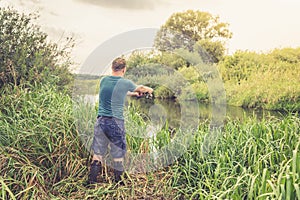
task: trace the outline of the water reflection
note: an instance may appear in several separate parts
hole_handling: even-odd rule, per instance
[[[143,99],[138,99],[130,98],[126,103],[131,104],[139,108],[140,111],[148,116],[149,110],[154,105],[158,105],[162,109],[164,113],[167,113],[167,118],[169,122],[175,123],[179,123],[182,116],[181,107],[180,103],[174,100],[165,100],[157,99],[153,100]],[[253,109],[238,107],[227,105],[226,108],[226,120],[238,120],[242,121],[249,117],[253,117],[259,120],[264,119],[262,118],[279,117],[283,114],[279,112],[260,109]],[[211,121],[213,113],[213,108],[211,104],[200,102],[196,103],[198,104],[188,102],[183,104],[186,107],[187,111],[192,113],[198,111],[199,118],[200,122]],[[222,118],[222,116],[218,116],[218,113],[223,114],[222,106],[218,107],[219,106],[214,106],[214,117],[217,118],[219,117]]]
[[[163,118],[164,121],[168,121],[172,127],[179,127],[181,118],[183,113],[182,111],[183,107],[183,102],[179,102],[175,100],[149,99],[141,98],[139,99],[127,97],[126,106],[130,105],[130,104],[138,108],[138,110],[153,120],[160,120]],[[226,120],[237,120],[242,121],[250,117],[260,120],[264,118],[277,117],[282,116],[282,112],[272,111],[261,109],[252,109],[226,105]],[[199,122],[212,121],[213,109],[211,104],[202,102],[184,102],[184,111],[185,118],[190,112],[190,116],[199,116]],[[98,99],[98,95],[85,95],[84,100],[90,103],[97,103],[99,98]],[[214,117],[218,116],[218,112],[223,114],[223,108],[219,108],[215,106],[214,109]]]

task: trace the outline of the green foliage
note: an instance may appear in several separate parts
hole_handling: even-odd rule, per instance
[[[128,174],[125,185],[116,189],[109,179],[93,188],[85,188],[82,183],[87,179],[88,171],[86,165],[89,154],[85,148],[90,141],[88,137],[85,143],[80,140],[82,136],[91,137],[97,108],[93,105],[73,101],[65,91],[58,90],[57,86],[63,88],[70,83],[71,77],[67,69],[69,61],[56,45],[46,43],[46,35],[30,22],[32,18],[18,14],[13,10],[0,8],[0,38],[1,42],[0,55],[0,81],[1,85],[0,110],[0,196],[4,199],[80,199],[84,198],[107,199],[125,199],[133,196],[139,199],[153,198],[160,199],[300,199],[300,178],[299,131],[300,121],[298,113],[260,121],[254,118],[250,118],[241,122],[228,119],[221,135],[210,131],[207,123],[200,124],[198,129],[193,132],[193,141],[174,164],[157,171],[144,174]],[[232,56],[227,56],[218,66],[225,81],[228,103],[248,107],[261,107],[272,109],[300,110],[300,79],[299,68],[300,48],[295,49],[287,48],[274,50],[268,54],[260,54],[249,52],[238,52]],[[194,91],[198,100],[209,100],[209,94],[206,82],[215,80],[216,72],[209,66],[197,61],[195,55],[184,52],[193,62],[188,66],[172,54],[153,54],[148,56],[140,55],[132,60],[131,76],[135,76],[137,81],[159,84],[154,92],[163,98],[183,96],[192,100]],[[135,108],[129,106],[125,114],[127,133],[136,134],[126,136],[129,152],[150,153],[154,147],[159,148],[172,141],[174,133],[170,134],[168,124],[157,133],[157,137],[144,139],[139,136],[145,136],[148,120]],[[80,83],[87,82],[92,85],[96,80],[91,77],[81,77]],[[170,64],[171,68],[164,68],[160,62]],[[203,144],[208,144],[209,148],[204,153]],[[206,139],[215,136],[213,142]],[[176,113],[180,114],[180,107]]]
[[[232,55],[227,56],[217,64],[208,64],[204,62],[197,52],[190,52],[184,49],[176,49],[173,54],[165,52],[154,54],[139,54],[139,58],[144,63],[129,69],[126,76],[139,84],[147,84],[155,89],[154,93],[157,98],[179,98],[189,100],[195,99],[195,95],[198,100],[214,102],[220,91],[218,89],[219,76],[222,76],[226,92],[227,104],[244,107],[263,108],[273,110],[285,110],[294,111],[299,110],[300,106],[300,76],[298,72],[300,69],[300,64],[297,60],[300,56],[300,48],[293,49],[290,48],[278,49],[265,54],[246,51],[238,51]],[[131,62],[135,62],[135,56],[129,58]],[[209,83],[210,89],[208,90],[208,85]]]
[[[158,62],[167,67],[169,67],[176,70],[182,67],[187,65],[188,64],[187,62],[180,54],[167,52],[163,52],[159,55],[158,60]]]
[[[300,48],[295,48],[297,49],[291,48],[286,48],[282,49],[276,49],[271,52],[271,55],[275,60],[284,62],[292,64],[295,63],[299,63],[300,61]]]
[[[197,98],[197,100],[202,101],[204,101],[209,102],[210,98],[208,88],[206,83],[202,82],[197,82],[192,84],[192,89],[194,90],[192,90],[195,94]]]
[[[96,108],[92,105],[72,101],[69,96],[62,92],[57,92],[55,86],[37,85],[30,90],[7,85],[2,90],[2,95],[0,101],[0,160],[0,196],[4,199],[80,199],[84,198],[107,199],[126,199],[132,197],[139,199],[147,198],[188,199],[257,199],[261,198],[272,199],[297,199],[300,195],[299,187],[300,183],[299,175],[300,171],[299,134],[300,118],[296,115],[288,114],[279,118],[263,119],[259,121],[254,118],[245,119],[241,122],[228,119],[222,133],[214,137],[214,141],[207,140],[209,132],[207,122],[201,123],[198,130],[193,131],[193,140],[178,159],[169,166],[153,172],[134,174],[127,174],[124,186],[116,188],[109,178],[112,174],[107,170],[108,177],[94,188],[89,188],[82,186],[88,175],[87,161],[88,155],[85,144],[79,139],[83,135],[92,135],[95,118]],[[157,149],[161,148],[173,139],[180,130],[170,135],[168,124],[157,132],[157,137],[151,138],[143,138],[147,132],[147,119],[135,106],[128,106],[125,116],[126,121],[128,153],[146,153],[153,152],[153,146]],[[208,152],[204,153],[203,147],[204,141],[211,145]],[[140,167],[147,167],[146,164]]]
[[[267,54],[260,54],[252,52],[244,52],[240,51],[231,56],[227,56],[218,66],[222,74],[227,94],[227,99],[229,104],[238,106],[249,107],[258,107],[275,110],[287,110],[294,111],[300,109],[300,74],[298,73],[300,69],[300,64],[299,60],[300,54],[300,48],[293,49],[289,48],[281,49],[282,50],[277,49]]]
[[[200,79],[201,81],[201,73],[196,67],[192,66],[188,67],[183,67],[178,70],[178,72],[182,74],[185,79],[189,81],[189,83],[194,83],[199,82]]]
[[[259,54],[254,52],[242,51],[237,51],[231,56],[226,56],[223,61],[218,64],[218,66],[222,74],[223,80],[226,81],[232,81],[236,83],[240,82],[242,80],[247,80],[251,74],[255,72],[264,65],[268,63],[267,62],[264,57],[266,56],[263,54]]]
[[[221,41],[211,41],[207,39],[205,40],[201,40],[196,43],[194,49],[194,51],[198,53],[202,59],[204,63],[217,63],[222,60],[225,52],[225,48]]]
[[[98,94],[100,85],[101,76],[85,74],[76,74],[74,79],[73,90],[73,96],[82,95],[94,95]]]
[[[181,58],[185,59],[188,64],[185,66],[189,67],[190,65],[194,65],[194,66],[199,64],[203,64],[204,62],[203,63],[203,58],[200,56],[198,52],[194,51],[192,51],[192,52],[186,49],[180,48],[173,51],[177,54],[175,55],[180,55],[181,57]],[[182,67],[184,67],[183,65]]]
[[[254,118],[250,118],[243,122],[235,121],[229,119],[222,132],[212,141],[207,142],[211,145],[208,153],[203,152],[203,144],[206,138],[205,134],[214,134],[208,131],[207,126],[200,125],[200,130],[195,134],[194,142],[190,145],[188,150],[182,155],[177,164],[172,167],[174,174],[172,181],[176,188],[180,188],[179,192],[183,198],[198,199],[299,199],[299,187],[300,181],[299,174],[300,170],[299,137],[299,129],[300,123],[298,115],[289,115],[279,119],[273,119],[258,121]]]
[[[205,61],[214,62],[218,62],[222,57],[224,53],[224,40],[231,38],[232,34],[228,29],[228,24],[219,21],[219,17],[215,17],[209,13],[205,12],[191,10],[187,10],[187,11],[175,13],[169,17],[165,24],[161,27],[156,37],[154,46],[158,49],[162,51],[172,51],[180,48],[187,49],[190,51],[197,50],[201,55],[201,56],[205,56]],[[211,57],[208,61],[207,57],[207,53]],[[196,43],[198,47],[197,49],[193,48]]]
[[[57,186],[65,180],[76,177],[80,181],[79,177],[85,175],[86,171],[84,160],[87,154],[82,145],[74,122],[72,100],[68,94],[61,92],[57,92],[56,86],[44,85],[36,85],[29,90],[18,87],[7,85],[2,89],[2,95],[0,101],[0,113],[1,117],[0,124],[1,133],[0,140],[0,159],[2,164],[0,166],[0,182],[5,184],[7,193],[11,192],[13,194],[8,199],[16,198],[17,199],[34,199],[41,196],[49,198],[52,195],[50,191],[60,188],[63,192],[63,187]],[[2,197],[6,195],[3,192]]]
[[[20,14],[16,11],[10,8],[0,8],[0,42],[1,46],[0,51],[0,88],[6,84],[23,85],[29,85],[35,82],[46,83],[57,85],[62,89],[70,84],[73,78],[69,70],[70,63],[68,50],[73,46],[73,42],[71,38],[68,38],[66,45],[61,48],[56,44],[47,42],[47,35],[40,30],[40,28],[31,22],[36,18],[32,15]]]
[[[170,68],[168,68],[161,64],[155,63],[157,64],[148,63],[150,64],[145,64],[145,65],[130,69],[126,72],[126,77],[129,78],[134,81],[139,83],[140,81],[141,83],[141,79],[148,77],[156,76],[161,75],[172,75],[174,72],[174,70]]]
[[[126,73],[126,78],[133,80],[135,83],[149,86],[155,89],[155,97],[158,98],[170,99],[174,98],[180,94],[183,87],[185,83],[180,74],[176,72],[176,69],[186,65],[184,59],[175,54],[167,53],[161,53],[156,54],[152,53],[138,53],[134,52],[128,59],[128,62],[131,67],[129,67]],[[172,76],[172,79],[168,78]]]
[[[100,79],[85,79],[87,80],[78,79],[74,80],[73,91],[73,95],[95,95],[99,93],[100,84],[100,80],[102,79],[98,78]]]
[[[165,52],[133,52],[129,57],[127,60],[127,72],[131,73],[131,71],[135,68],[142,69],[143,68],[151,65],[157,67],[155,66],[162,65],[159,67],[164,68],[171,68],[170,70],[179,68],[187,65],[187,62],[182,58],[180,54]]]
[[[136,51],[132,52],[126,62],[127,64],[127,70],[129,71],[134,68],[139,67],[143,67],[141,66],[147,65],[151,63],[157,63],[155,59],[154,57],[153,59],[154,52],[145,52]]]
[[[175,95],[173,91],[169,88],[163,85],[159,86],[155,91],[155,95],[157,98],[166,99],[175,98]]]

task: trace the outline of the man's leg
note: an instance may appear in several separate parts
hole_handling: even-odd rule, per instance
[[[88,179],[88,183],[91,184],[97,183],[97,177],[102,170],[102,156],[94,154],[93,157],[92,162],[90,167],[90,171]]]
[[[123,160],[125,159],[121,158],[115,158],[113,159],[114,163],[114,181],[117,183],[121,182],[122,184],[121,180],[122,180],[121,176],[123,175],[124,171]]]
[[[122,184],[122,178],[121,178],[124,172],[124,157],[126,153],[126,144],[125,137],[124,137],[121,135],[118,136],[113,138],[113,143],[110,144],[111,150],[111,154],[113,158],[114,177],[114,181],[117,183],[121,181]]]
[[[121,178],[124,171],[124,157],[126,153],[126,144],[125,131],[124,120],[113,119],[112,124],[113,125],[109,132],[110,148],[111,155],[113,158],[114,177],[114,181],[118,183],[122,184],[122,178]]]
[[[97,122],[94,128],[94,136],[92,145],[92,149],[94,153],[93,156],[90,168],[90,171],[88,179],[88,183],[90,184],[97,183],[97,177],[102,170],[103,158],[102,154],[103,155],[107,154],[106,153],[109,142],[100,124],[102,124],[101,123],[100,119],[97,119]]]

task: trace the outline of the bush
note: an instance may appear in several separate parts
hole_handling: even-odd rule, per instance
[[[0,89],[6,84],[21,85],[28,87],[35,82],[53,84],[51,85],[56,85],[61,89],[63,89],[71,83],[73,77],[69,70],[71,62],[69,58],[69,51],[73,46],[73,38],[68,38],[64,47],[60,47],[56,44],[47,42],[47,34],[43,33],[38,26],[35,25],[31,22],[37,18],[33,15],[20,14],[16,11],[10,8],[0,8],[0,42],[1,46],[0,51]]]
[[[223,80],[226,81],[231,81],[237,83],[238,83],[243,80],[247,80],[251,74],[261,67],[263,65],[267,62],[266,61],[263,54],[259,54],[254,52],[242,51],[238,51],[231,56],[226,56],[223,61],[220,62],[218,66],[222,74]]]
[[[300,109],[299,96],[300,98],[300,78],[299,74],[300,60],[300,53],[299,49],[294,49],[286,48],[284,49],[277,49],[267,54],[261,54],[246,52],[238,52],[232,56],[228,56],[219,67],[221,69],[226,88],[228,104],[246,107],[259,107],[274,110],[285,110],[294,111]]]
[[[174,93],[171,89],[167,87],[162,85],[163,86],[159,86],[155,91],[155,97],[163,99],[171,99],[175,98],[175,94]]]

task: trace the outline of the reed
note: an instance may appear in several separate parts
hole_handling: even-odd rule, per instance
[[[300,163],[299,145],[300,141],[299,131],[300,121],[298,114],[288,114],[279,118],[258,119],[250,117],[241,121],[227,119],[221,135],[205,155],[202,151],[202,144],[209,131],[207,122],[203,122],[193,134],[193,141],[178,159],[173,163],[159,170],[143,174],[129,174],[125,182],[125,186],[117,188],[110,180],[99,184],[94,188],[86,188],[83,183],[87,179],[88,169],[90,140],[86,140],[92,133],[97,108],[93,105],[77,101],[62,92],[58,92],[54,87],[38,85],[29,90],[18,87],[8,87],[2,90],[0,101],[1,108],[0,133],[0,195],[2,199],[91,199],[95,198],[106,199],[142,199],[236,199],[299,199],[300,195],[299,185]],[[147,125],[149,119],[141,114],[136,107],[130,105],[126,111],[127,144],[129,152],[144,153],[151,152],[154,148],[159,149],[167,143],[172,141],[173,134],[169,134],[167,123],[157,134],[155,138],[144,138]]]

